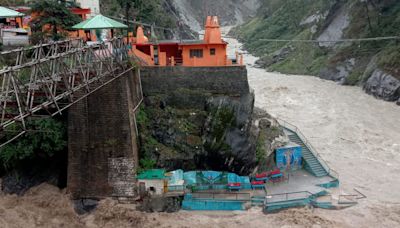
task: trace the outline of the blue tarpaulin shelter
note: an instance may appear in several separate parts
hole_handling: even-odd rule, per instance
[[[234,173],[221,172],[217,171],[191,171],[183,173],[183,178],[185,182],[185,185],[194,185],[192,186],[199,185],[221,185],[222,187],[229,183],[241,183],[242,188],[251,188],[250,179],[248,176],[240,176]]]

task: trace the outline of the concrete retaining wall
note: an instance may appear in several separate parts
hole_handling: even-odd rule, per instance
[[[197,211],[202,210],[211,211],[215,210],[220,211],[230,211],[241,210],[245,210],[245,202],[243,201],[233,200],[229,200],[207,199],[195,199],[190,197],[192,196],[188,195],[185,195],[185,199],[182,202],[182,209],[185,210],[192,210]]]

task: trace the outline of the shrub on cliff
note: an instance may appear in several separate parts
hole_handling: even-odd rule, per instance
[[[16,140],[0,149],[0,165],[5,169],[12,169],[18,166],[21,161],[31,159],[38,157],[48,158],[65,149],[67,144],[66,135],[66,127],[63,122],[53,119],[40,119],[38,120],[32,120],[27,122],[28,129],[33,129]],[[12,138],[11,134],[7,137]]]

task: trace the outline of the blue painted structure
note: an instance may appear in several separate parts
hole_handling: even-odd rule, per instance
[[[340,183],[338,179],[336,179],[330,182],[317,185],[318,186],[328,189],[330,188],[334,188],[339,187]]]
[[[171,185],[178,185],[181,181],[181,180],[185,179],[183,177],[184,173],[183,170],[179,169],[178,170],[172,171],[168,173],[167,172],[168,178],[168,183]]]
[[[252,189],[256,190],[257,189],[265,190],[265,185],[252,185]]]
[[[213,171],[189,171],[183,173],[182,177],[181,177],[184,181],[185,186],[190,186],[191,189],[195,191],[204,190],[224,190],[228,189],[227,184],[232,183],[241,183],[241,189],[251,189],[252,187],[250,182],[250,178],[247,176],[240,176],[234,173],[223,172]]]
[[[256,176],[255,180],[257,181],[261,181],[268,182],[269,181],[269,177],[257,178]]]
[[[238,191],[242,189],[242,187],[240,186],[228,186],[228,190],[232,191],[233,190],[237,190]]]
[[[279,169],[284,170],[289,170],[287,169],[293,170],[297,170],[302,168],[302,147],[294,143],[291,143],[287,145],[276,149],[276,164]]]
[[[186,194],[182,203],[182,209],[185,210],[203,210],[216,211],[214,210],[224,211],[245,210],[245,206],[244,205],[245,201],[232,200],[214,199],[203,199],[193,198],[191,194]]]

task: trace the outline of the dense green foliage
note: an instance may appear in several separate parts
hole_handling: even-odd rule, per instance
[[[347,80],[346,84],[356,84],[361,82],[366,68],[373,56],[377,56],[377,63],[379,67],[387,71],[396,77],[400,78],[400,73],[397,68],[400,61],[399,43],[395,41],[356,42],[349,45],[338,44],[333,48],[320,47],[317,43],[277,42],[268,42],[261,39],[317,39],[332,21],[339,11],[345,9],[349,12],[350,24],[344,31],[344,38],[354,38],[398,36],[400,29],[400,2],[396,0],[373,0],[363,1],[353,0],[349,1],[337,0],[270,0],[264,2],[257,17],[236,29],[235,33],[245,42],[245,47],[268,63],[268,69],[272,71],[279,71],[285,73],[319,75],[322,69],[331,66],[336,66],[351,58],[356,59],[356,64]],[[274,53],[284,47],[290,47],[292,51],[286,56],[278,61],[272,61]],[[327,16],[312,23],[300,23],[312,15],[323,15]]]
[[[32,19],[31,24],[32,32],[33,30],[32,38],[34,42],[39,42],[49,36],[52,40],[58,40],[65,37],[65,33],[61,32],[68,29],[81,21],[80,17],[74,14],[67,8],[70,3],[66,3],[62,1],[54,0],[38,0],[33,3],[30,11],[38,15]],[[50,28],[46,30],[46,26],[50,26]]]
[[[0,163],[2,168],[11,169],[18,166],[19,162],[37,157],[41,157],[46,158],[51,157],[65,149],[67,144],[66,137],[66,127],[64,123],[59,120],[51,119],[41,119],[39,120],[32,120],[27,122],[27,127],[29,131],[19,138],[11,143],[4,146],[0,151]],[[11,138],[13,134],[9,133],[9,138]],[[12,128],[7,130],[13,130]]]

